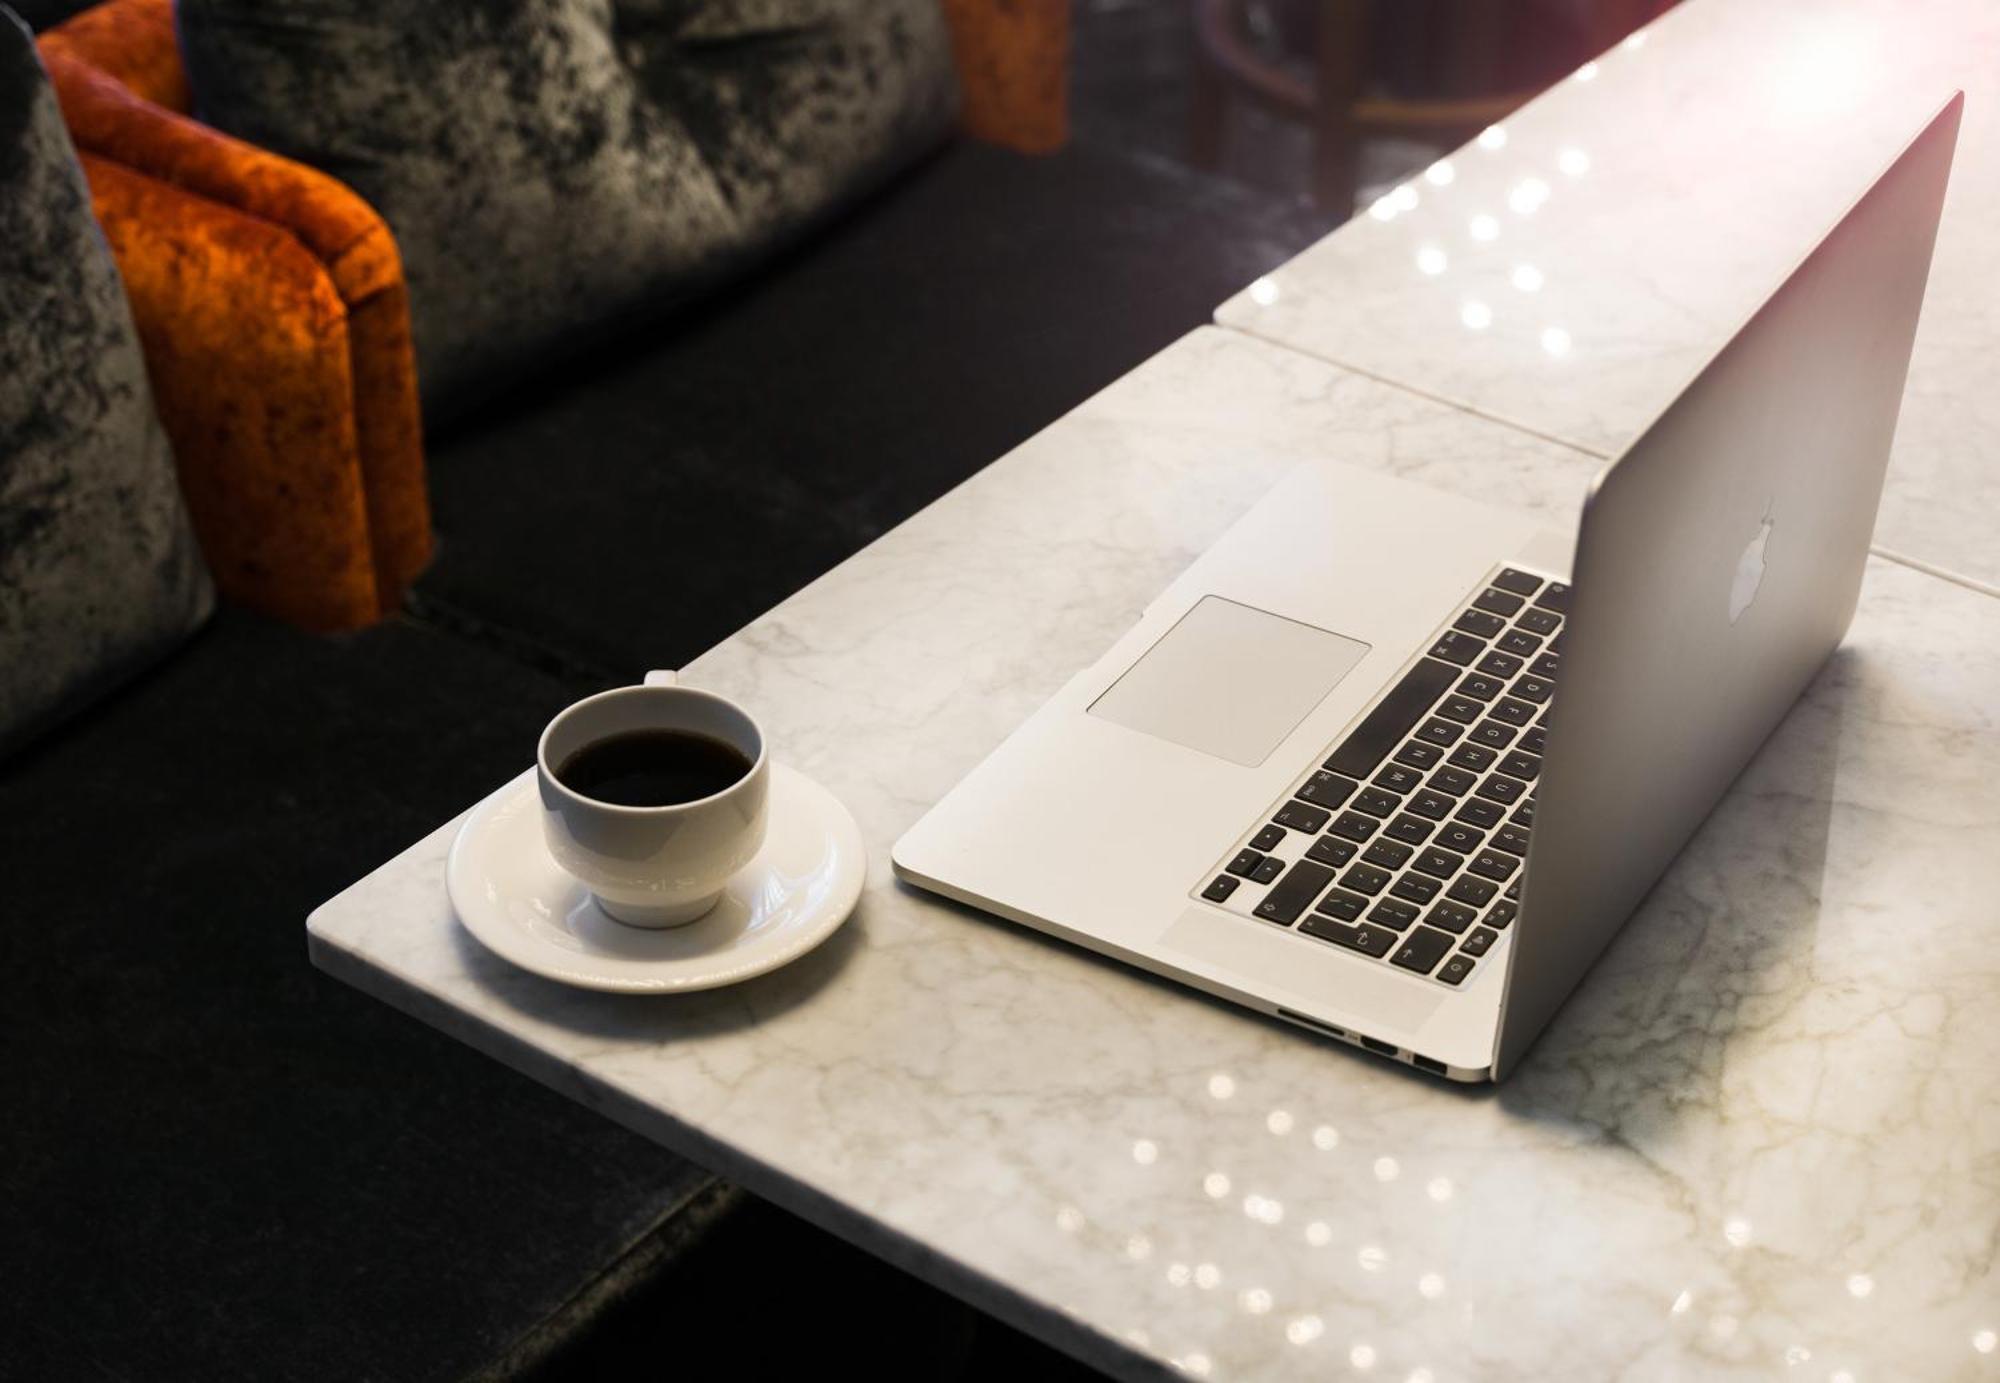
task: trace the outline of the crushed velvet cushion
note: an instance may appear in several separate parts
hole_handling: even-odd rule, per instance
[[[359,191],[391,224],[406,266],[426,415],[453,411],[604,328],[713,284],[867,189],[941,139],[952,125],[956,96],[948,33],[937,0],[454,0],[450,3],[358,5],[351,0],[181,0],[176,14],[198,116],[228,133],[329,172]]]
[[[28,33],[11,12],[0,6],[0,361],[0,626],[0,755],[12,749],[179,641],[208,614],[212,597],[176,481],[169,447],[154,411],[143,359],[119,277],[94,219],[81,168]]]

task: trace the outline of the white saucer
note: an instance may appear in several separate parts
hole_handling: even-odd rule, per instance
[[[556,864],[543,844],[540,800],[532,770],[475,806],[452,845],[447,866],[448,895],[463,926],[486,947],[517,966],[563,983],[604,991],[636,993],[688,992],[735,983],[773,970],[803,955],[831,935],[852,912],[865,880],[865,854],[858,827],[844,805],[816,783],[782,764],[772,763],[767,839],[757,858],[731,879],[714,910],[694,923],[667,929],[633,928],[607,917],[586,889]]]

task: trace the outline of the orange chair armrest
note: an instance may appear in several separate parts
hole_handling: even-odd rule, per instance
[[[309,628],[328,630],[368,624],[394,608],[432,550],[413,349],[400,258],[386,224],[359,196],[327,175],[224,135],[152,102],[58,43],[43,46],[43,60],[90,180],[95,211],[117,258],[146,353],[157,407],[172,440],[195,527],[222,595]],[[107,10],[154,0],[116,0]]]
[[[118,262],[144,351],[156,408],[171,440],[188,510],[220,594],[231,601],[316,630],[357,627],[379,619],[383,602],[374,561],[355,423],[346,311],[322,264],[284,230],[87,152],[81,155],[96,215]]]
[[[1068,133],[1068,74],[1071,31],[1071,0],[941,0],[950,31],[961,91],[963,128],[971,137],[1027,153],[1051,153],[1065,144]]]
[[[107,74],[58,50],[43,50],[44,61],[77,148],[103,157],[217,203],[288,229],[327,266],[344,300],[352,305],[402,280],[400,261],[387,223],[351,189],[324,173],[233,138],[146,100]]]
[[[43,54],[55,53],[85,63],[111,76],[137,96],[174,112],[187,113],[192,109],[190,88],[179,54],[174,24],[173,0],[107,0],[45,31],[36,41]]]

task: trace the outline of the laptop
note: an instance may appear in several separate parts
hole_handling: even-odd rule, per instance
[[[1954,95],[1628,449],[1594,479],[1575,530],[1332,462],[1294,469],[1178,578],[1095,664],[1081,671],[899,840],[892,861],[906,881],[1334,1038],[1458,1081],[1499,1080],[1514,1066],[1844,636],[1858,598],[1959,125],[1963,94]]]

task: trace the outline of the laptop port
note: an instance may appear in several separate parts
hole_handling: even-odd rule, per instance
[[[1393,1043],[1361,1035],[1360,1041],[1367,1049],[1389,1057],[1395,1057],[1399,1055],[1400,1049]]]
[[[1441,1076],[1448,1076],[1448,1069],[1445,1063],[1438,1060],[1413,1053],[1411,1060],[1417,1067]]]
[[[1294,1022],[1334,1036],[1344,1038],[1348,1036],[1344,1029],[1309,1016],[1281,1007],[1277,1011],[1280,1016]]]

